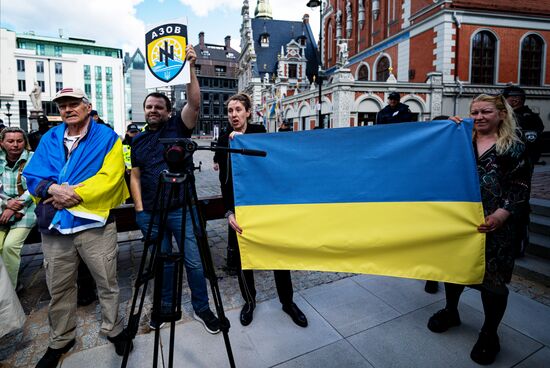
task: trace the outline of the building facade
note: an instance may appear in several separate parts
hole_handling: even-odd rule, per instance
[[[82,88],[89,97],[93,106],[103,120],[113,126],[118,133],[124,132],[125,115],[124,110],[124,92],[122,50],[98,45],[94,41],[74,38],[36,36],[31,33],[21,34],[5,29],[0,29],[0,46],[1,52],[0,75],[0,116],[3,118],[7,112],[5,103],[11,103],[11,125],[20,127],[29,131],[37,127],[28,119],[33,108],[32,101],[29,95],[36,83],[41,92],[42,111],[51,120],[60,120],[56,106],[51,101],[57,91],[65,87],[73,87]]]
[[[236,74],[240,53],[231,47],[231,37],[226,35],[223,45],[208,43],[205,42],[205,36],[204,32],[199,32],[199,43],[194,46],[197,57],[195,64],[195,70],[199,83],[201,91],[201,101],[199,117],[194,133],[195,135],[206,136],[212,136],[216,139],[221,131],[225,129],[227,125],[227,108],[225,103],[229,97],[237,92],[237,83]],[[175,91],[176,109],[182,109],[186,101],[185,90],[185,86],[176,86]]]
[[[125,96],[125,118],[127,124],[134,123],[144,127],[145,124],[145,119],[143,107],[143,102],[148,92],[145,87],[145,58],[138,48],[131,57],[127,52],[124,57],[124,74]]]
[[[550,40],[550,0],[517,2],[509,1],[494,3],[478,0],[331,0],[324,2],[322,12],[323,44],[321,48],[326,80],[322,87],[321,110],[329,127],[347,127],[374,123],[377,112],[386,105],[387,96],[394,91],[400,92],[404,103],[408,104],[420,121],[429,120],[438,115],[467,115],[471,98],[481,93],[497,94],[508,84],[520,85],[527,91],[527,104],[540,115],[548,130],[550,126],[550,74],[547,51]],[[284,118],[293,121],[295,130],[311,129],[317,125],[319,104],[316,88],[285,97],[280,103]],[[248,23],[243,14],[243,27]],[[276,98],[266,102],[274,103]],[[244,1],[243,11],[248,2]]]

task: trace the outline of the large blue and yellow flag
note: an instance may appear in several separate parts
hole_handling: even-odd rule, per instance
[[[266,150],[267,158],[232,155],[236,216],[244,234],[238,237],[243,269],[282,269],[332,271],[374,274],[472,284],[482,282],[485,264],[485,236],[476,230],[484,220],[472,141],[472,120],[460,124],[445,121],[309,131],[286,134],[258,134],[236,136],[231,147]]]

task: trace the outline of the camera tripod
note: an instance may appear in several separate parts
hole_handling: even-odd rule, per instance
[[[145,237],[143,254],[138,271],[127,329],[129,339],[133,340],[137,333],[149,282],[154,277],[153,304],[151,318],[158,323],[170,322],[170,333],[168,355],[168,367],[173,368],[175,333],[175,323],[182,317],[181,304],[183,267],[184,259],[184,245],[186,230],[186,220],[189,215],[197,243],[205,277],[209,281],[214,302],[230,365],[233,368],[235,364],[228,334],[230,324],[225,315],[205,228],[205,222],[200,210],[193,172],[192,155],[196,150],[220,150],[247,155],[266,156],[265,152],[261,151],[220,147],[200,147],[190,139],[184,138],[159,139],[160,143],[171,145],[165,151],[164,156],[169,168],[161,173],[157,187],[152,214]],[[178,252],[161,249],[165,233],[170,204],[175,196],[179,196],[183,189],[183,200],[181,234],[178,244]],[[170,308],[162,307],[162,294],[165,264],[174,264]],[[158,366],[160,339],[160,328],[156,328],[155,332],[153,358],[153,368]],[[130,343],[126,345],[121,367],[126,368],[130,352]],[[153,224],[157,225],[157,236],[153,237]],[[190,167],[186,168],[185,162],[191,161]],[[161,351],[162,362],[164,367],[164,355]]]

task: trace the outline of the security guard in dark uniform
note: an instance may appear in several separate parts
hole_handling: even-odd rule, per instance
[[[515,86],[509,86],[504,89],[502,93],[508,103],[514,110],[519,129],[521,133],[520,135],[525,145],[530,161],[532,175],[533,170],[541,155],[541,134],[544,129],[544,125],[539,115],[533,112],[525,103],[526,96],[525,92],[521,87]],[[530,208],[528,204],[514,215],[515,230],[514,239],[515,254],[518,258],[524,256],[526,246],[529,244],[529,236]],[[530,177],[529,183],[532,181]]]
[[[388,98],[388,105],[381,110],[377,115],[376,124],[387,124],[409,122],[415,120],[410,110],[408,105],[400,103],[400,94],[397,92],[391,92]]]

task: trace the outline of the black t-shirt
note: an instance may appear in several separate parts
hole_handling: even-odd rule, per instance
[[[131,152],[131,159],[132,167],[138,167],[140,171],[141,193],[143,206],[144,210],[149,211],[153,210],[155,197],[161,173],[169,168],[164,159],[164,152],[167,146],[159,142],[159,138],[190,138],[192,131],[185,126],[181,118],[181,114],[178,113],[166,121],[160,129],[156,130],[152,130],[146,129],[132,139]],[[180,184],[167,208],[172,209],[182,207],[184,203],[184,193]],[[191,154],[182,165],[187,169],[192,168],[193,163]],[[167,202],[169,190],[172,184],[168,184],[163,195]]]

